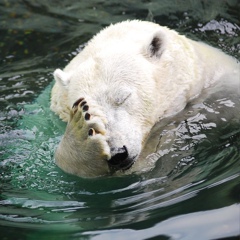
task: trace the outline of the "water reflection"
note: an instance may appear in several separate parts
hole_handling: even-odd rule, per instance
[[[162,222],[150,228],[141,230],[134,230],[130,229],[118,230],[100,231],[86,232],[82,235],[87,236],[93,236],[90,238],[95,240],[102,239],[106,239],[114,237],[116,239],[137,239],[140,235],[143,239],[147,239],[157,237],[163,239],[206,239],[221,238],[228,237],[230,232],[235,237],[239,236],[239,231],[235,231],[238,227],[238,223],[239,217],[237,213],[240,205],[236,204],[231,206],[216,210],[211,210],[203,212],[197,213],[191,213],[186,215],[182,215]],[[206,218],[212,223],[210,226],[206,223]],[[74,237],[79,237],[81,234],[74,234]],[[188,229],[188,234],[186,237],[185,229]],[[224,228],[218,227],[224,224]],[[227,224],[223,223],[227,222]]]

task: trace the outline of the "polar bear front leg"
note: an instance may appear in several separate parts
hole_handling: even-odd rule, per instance
[[[86,173],[88,177],[90,172],[94,175],[106,174],[109,170],[107,162],[111,157],[110,148],[107,142],[106,135],[106,130],[105,125],[107,121],[103,114],[96,105],[92,104],[84,98],[79,98],[73,105],[70,114],[70,119],[67,126],[66,131],[57,149],[55,157],[57,165],[67,172],[78,175],[84,176],[84,173]]]

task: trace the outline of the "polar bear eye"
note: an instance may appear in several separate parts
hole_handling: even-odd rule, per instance
[[[116,98],[115,96],[115,104],[118,106],[122,105],[132,94],[132,92],[128,90],[129,91],[124,91],[120,93]]]

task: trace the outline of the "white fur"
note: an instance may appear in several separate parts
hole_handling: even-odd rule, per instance
[[[56,69],[54,72],[54,77],[58,83],[64,87],[67,87],[69,83],[70,77],[67,73],[64,72],[60,69]]]
[[[70,116],[71,108],[74,102],[83,96],[89,105],[89,113],[98,118],[99,124],[105,121],[104,126],[106,131],[103,135],[105,139],[95,143],[101,145],[107,159],[111,158],[109,149],[113,146],[120,146],[127,145],[132,155],[139,155],[143,147],[148,134],[155,123],[165,117],[175,114],[183,109],[190,100],[199,96],[204,88],[212,86],[217,82],[229,78],[239,80],[239,65],[235,59],[208,45],[190,40],[174,31],[150,22],[134,21],[128,21],[109,26],[103,30],[92,39],[81,53],[76,56],[63,70],[58,69],[53,73],[56,81],[52,91],[51,109],[59,115],[64,121],[68,121],[68,127],[64,138],[68,137],[68,141],[76,143],[80,135],[73,134],[69,137],[69,131],[78,125],[77,120],[73,123]],[[56,158],[57,164],[66,171],[81,176],[94,176],[103,175],[108,173],[107,161],[101,161],[94,159],[90,152],[85,155],[83,161],[78,153],[85,152],[84,144],[79,142],[76,149],[70,148],[68,143],[61,143],[58,148]],[[88,122],[85,129],[79,129],[79,134],[86,134]],[[155,41],[155,49],[153,46],[153,38],[160,41]],[[74,154],[74,165],[70,159]],[[160,49],[156,47],[160,43]]]

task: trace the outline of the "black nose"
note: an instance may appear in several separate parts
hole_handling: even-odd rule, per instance
[[[115,170],[119,170],[121,169],[125,170],[129,168],[133,163],[133,159],[129,158],[129,156],[128,151],[126,146],[121,147],[123,148],[111,148],[111,153],[112,157],[111,158],[108,162],[108,163],[110,167],[111,168]]]

